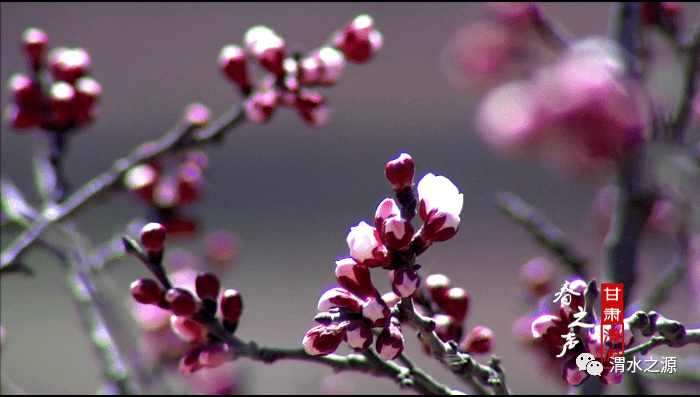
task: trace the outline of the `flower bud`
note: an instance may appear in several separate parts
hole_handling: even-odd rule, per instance
[[[180,362],[179,371],[184,374],[193,372],[197,371],[200,367],[199,359],[199,355],[201,350],[198,346],[188,351],[183,357]]]
[[[195,287],[197,296],[202,300],[207,299],[216,300],[218,296],[220,289],[220,282],[217,276],[212,273],[208,272],[202,272],[197,275],[195,282]]]
[[[550,314],[542,314],[534,319],[532,322],[531,327],[533,337],[537,339],[542,338],[548,343],[555,346],[562,346],[566,343],[566,339],[561,336],[566,335],[569,331],[567,327],[560,318]]]
[[[392,217],[400,217],[401,213],[400,209],[394,200],[390,198],[385,198],[379,205],[376,211],[374,221],[374,225],[381,237],[383,234],[383,225],[386,220]]]
[[[348,325],[345,329],[344,339],[350,346],[352,348],[359,351],[369,348],[374,340],[373,336],[372,329],[366,321],[362,320],[356,320],[354,321],[350,321]]]
[[[63,81],[56,81],[51,87],[49,95],[52,113],[52,123],[63,126],[71,123],[74,119],[77,112],[77,97],[73,86]]]
[[[454,287],[446,291],[443,301],[436,301],[441,308],[448,314],[454,317],[458,322],[462,322],[466,317],[469,305],[469,296],[462,288]]]
[[[449,315],[437,314],[433,318],[435,322],[435,331],[442,341],[446,342],[449,341],[458,341],[461,335],[462,331],[460,326],[455,318]]]
[[[158,223],[153,222],[144,226],[141,232],[141,242],[148,252],[158,252],[162,251],[164,243],[166,236],[166,230],[164,226]]]
[[[308,86],[312,86],[318,83],[320,79],[322,74],[322,70],[319,57],[314,56],[310,56],[310,57],[302,59],[300,63],[299,79],[301,83]]]
[[[236,323],[239,319],[241,315],[243,307],[242,300],[240,294],[237,290],[233,289],[227,289],[223,294],[221,298],[220,305],[222,317],[232,323]]]
[[[165,293],[164,291],[157,282],[151,279],[143,278],[145,279],[138,279],[131,283],[131,291],[132,295],[136,301],[143,304],[158,305],[164,298]]]
[[[328,312],[333,308],[343,308],[350,312],[358,313],[360,312],[363,301],[356,297],[349,291],[338,287],[328,289],[320,298],[318,304],[318,310],[322,312]]]
[[[353,258],[369,267],[383,267],[389,264],[391,259],[386,248],[382,243],[378,233],[376,229],[365,222],[361,222],[356,226],[352,227],[350,232],[347,237],[347,242],[350,249],[350,254]]]
[[[165,299],[173,313],[178,316],[186,317],[194,314],[197,308],[197,302],[192,294],[188,290],[180,288],[170,288],[165,295]]]
[[[370,297],[366,298],[362,306],[362,316],[371,321],[372,327],[384,327],[389,323],[390,310],[387,304],[380,298],[371,295]]]
[[[392,322],[388,327],[383,330],[377,338],[376,349],[379,356],[387,360],[392,360],[398,357],[403,352],[404,346],[404,341],[401,329],[400,324]]]
[[[185,111],[184,116],[184,121],[189,124],[200,128],[204,127],[208,124],[211,119],[211,113],[209,109],[204,105],[199,103],[195,103],[188,106]]]
[[[440,214],[433,219],[432,222],[442,222],[442,224],[433,226],[432,229],[439,230],[441,229],[437,226],[454,227],[454,222],[459,223],[459,218],[463,205],[463,196],[455,185],[450,180],[443,176],[437,176],[429,173],[420,180],[417,186],[417,191],[420,201],[420,215],[424,222],[428,222],[430,216],[440,211]],[[443,219],[440,215],[445,214],[447,216]]]
[[[215,368],[220,366],[231,359],[231,355],[230,350],[228,345],[222,342],[213,342],[202,348],[202,349],[199,355],[199,364],[204,367]]]
[[[411,243],[414,233],[414,229],[411,223],[402,217],[392,217],[384,221],[381,231],[384,233],[380,234],[385,245],[388,247],[395,250],[402,250],[407,247]]]
[[[425,239],[431,242],[447,241],[448,240],[455,236],[459,229],[460,220],[459,216],[449,212],[442,212],[438,210],[437,212],[433,212],[425,223],[423,230],[423,235]]]
[[[401,268],[393,271],[392,290],[396,295],[404,298],[413,296],[418,289],[420,283],[420,279],[417,273],[413,269]]]
[[[14,104],[7,107],[4,116],[6,122],[12,126],[12,128],[18,131],[26,130],[34,127],[38,125],[41,119],[41,115],[27,109],[18,105]]]
[[[236,45],[228,45],[223,47],[219,55],[219,64],[226,77],[236,84],[240,90],[245,96],[249,95],[252,90],[252,84],[247,69],[247,61],[246,56],[241,47]]]
[[[589,377],[588,371],[580,371],[574,357],[566,362],[562,374],[564,379],[569,385],[574,386],[578,386]]]
[[[8,85],[9,90],[16,104],[26,107],[41,107],[42,103],[41,93],[38,86],[26,75],[17,73],[10,77]]]
[[[283,63],[285,56],[286,46],[284,40],[273,31],[265,26],[256,26],[247,31],[244,38],[247,48],[251,55],[265,68],[279,78],[284,74]]]
[[[406,153],[401,153],[398,158],[395,159],[388,162],[385,167],[385,174],[387,179],[394,189],[394,190],[398,191],[407,187],[411,187],[413,184],[415,169],[414,163],[412,157]]]
[[[326,124],[330,117],[330,108],[327,104],[325,98],[319,93],[302,90],[296,101],[296,108],[300,116],[312,127],[320,127]]]
[[[22,46],[25,53],[33,68],[36,70],[43,60],[44,56],[45,56],[49,41],[47,34],[42,30],[34,27],[25,29],[22,38]]]
[[[488,328],[480,326],[475,327],[462,342],[459,349],[471,354],[483,354],[491,351],[493,342],[493,332]]]
[[[363,298],[363,299],[370,295],[375,289],[372,283],[369,269],[364,265],[357,262],[352,258],[340,258],[336,263],[336,269],[335,271],[336,277],[341,286],[359,297]]]
[[[448,290],[450,286],[450,281],[448,277],[442,274],[432,274],[427,277],[424,282],[424,285],[429,293],[434,302],[440,306],[445,299]]]
[[[536,258],[531,260],[521,267],[520,274],[520,280],[534,296],[544,296],[551,292],[552,286],[552,282],[551,284],[554,269],[549,261],[544,258]]]
[[[279,95],[275,89],[271,89],[269,90],[255,93],[246,101],[245,106],[246,115],[249,120],[255,123],[260,124],[267,122],[272,116],[279,102]]]
[[[338,33],[332,41],[334,46],[344,53],[347,58],[353,62],[362,63],[368,61],[375,52],[381,47],[382,43],[381,35],[374,30],[374,25],[371,17],[367,15],[360,15],[351,23],[345,27],[341,33]]]
[[[310,329],[305,335],[302,341],[305,351],[310,355],[327,355],[333,353],[338,347],[343,340],[344,334],[344,328],[336,324],[332,324],[328,325],[318,325]]]
[[[143,164],[134,167],[127,171],[124,178],[124,183],[127,188],[135,192],[140,197],[149,202],[152,200],[154,185],[159,175],[157,170],[149,164]]]
[[[75,81],[75,90],[77,98],[77,103],[78,113],[86,113],[93,106],[97,103],[101,94],[101,86],[97,81],[89,77],[82,77]]]
[[[89,54],[84,49],[80,48],[69,49],[67,48],[56,48],[49,55],[49,68],[53,76],[56,80],[63,81],[73,84],[79,78],[89,74],[91,67],[91,60]]]
[[[389,307],[391,308],[398,304],[400,302],[401,298],[401,297],[397,295],[393,292],[388,292],[384,294],[383,293],[382,298]]]
[[[314,56],[318,61],[321,73],[317,81],[320,84],[328,86],[336,84],[342,76],[345,66],[345,60],[342,52],[332,47],[324,47],[317,52]]]
[[[195,201],[201,194],[204,189],[204,180],[203,171],[200,166],[192,162],[187,162],[179,166],[177,178],[178,182],[178,190],[177,195],[179,198],[178,204],[183,205]]]
[[[174,333],[182,340],[189,343],[196,343],[204,341],[206,338],[207,332],[201,324],[185,317],[182,317],[175,315],[170,316],[171,327]]]
[[[617,372],[610,369],[604,369],[599,378],[602,383],[606,385],[618,384],[621,383],[624,377],[624,372]],[[584,370],[580,372],[585,372]]]

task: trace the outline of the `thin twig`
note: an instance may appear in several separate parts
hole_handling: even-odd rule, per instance
[[[637,329],[641,331],[643,335],[653,337],[649,341],[624,351],[625,358],[628,358],[639,352],[646,354],[650,350],[658,346],[665,345],[673,347],[678,347],[690,344],[700,344],[700,329],[686,329],[682,324],[677,321],[667,319],[654,311],[648,312],[639,311],[624,320],[629,325],[631,329]],[[658,336],[651,335],[658,334]]]
[[[661,275],[661,279],[649,295],[643,302],[641,308],[645,311],[655,310],[660,304],[666,300],[668,294],[676,283],[682,279],[686,271],[686,267],[680,257],[676,256],[671,264]]]
[[[0,271],[5,271],[27,248],[33,244],[46,227],[63,219],[89,204],[99,199],[104,195],[122,187],[122,181],[125,173],[134,166],[148,161],[170,151],[189,149],[208,142],[219,141],[225,132],[245,121],[245,113],[242,106],[238,106],[231,109],[226,113],[210,127],[191,136],[196,128],[193,124],[182,121],[172,130],[164,135],[152,148],[134,150],[128,157],[117,160],[111,170],[91,180],[65,200],[63,204],[42,212],[27,230],[15,239],[2,253],[0,260]]]
[[[372,349],[366,349],[362,355],[350,354],[344,357],[332,354],[324,356],[309,355],[303,348],[291,349],[264,346],[260,346],[255,342],[244,342],[224,329],[220,322],[215,319],[211,319],[204,324],[210,332],[230,346],[234,358],[244,357],[269,364],[278,360],[287,359],[320,363],[330,367],[337,371],[353,371],[369,373],[379,376],[392,378],[400,384],[410,370],[393,362],[381,359]],[[436,382],[428,376],[418,376],[413,378],[413,382],[404,385],[423,393],[430,391],[438,391],[442,394],[453,394],[452,390]]]
[[[471,378],[475,379],[483,385],[491,387],[495,394],[509,394],[508,390],[505,384],[503,373],[496,370],[489,366],[480,364],[473,359],[470,355],[457,351],[457,346],[453,343],[444,343],[434,331],[435,325],[434,320],[425,317],[416,312],[411,298],[403,298],[398,305],[401,323],[407,323],[419,331],[419,336],[424,344],[429,347],[433,356],[454,373],[466,380]]]
[[[587,259],[580,255],[570,244],[566,242],[563,232],[550,222],[535,209],[515,194],[508,192],[498,193],[496,197],[499,208],[506,212],[513,219],[527,228],[533,235],[537,241],[552,252],[574,274],[584,279],[587,279],[586,269]]]

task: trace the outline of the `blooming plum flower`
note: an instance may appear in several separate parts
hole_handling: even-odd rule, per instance
[[[451,238],[456,234],[459,227],[460,220],[459,216],[463,206],[463,195],[451,181],[443,176],[439,176],[429,173],[420,180],[417,187],[418,196],[420,201],[419,208],[420,217],[425,221],[424,230],[424,234],[425,238],[431,241],[445,241]]]

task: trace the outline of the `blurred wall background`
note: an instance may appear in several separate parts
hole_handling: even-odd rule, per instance
[[[323,90],[333,109],[332,119],[324,128],[310,129],[295,113],[283,108],[264,126],[245,124],[228,135],[223,145],[204,149],[211,159],[206,197],[192,208],[209,230],[228,228],[243,241],[238,265],[222,283],[241,291],[246,308],[237,335],[263,343],[295,348],[313,323],[320,292],[334,283],[334,259],[347,253],[346,232],[361,220],[371,221],[377,204],[392,192],[382,173],[386,162],[405,150],[415,159],[417,180],[429,171],[447,176],[461,189],[465,199],[461,230],[453,240],[433,246],[419,261],[427,272],[444,273],[472,296],[468,328],[481,324],[495,330],[495,354],[501,357],[512,390],[521,393],[560,393],[566,389],[545,378],[512,336],[511,325],[521,312],[521,290],[516,278],[521,264],[543,253],[528,233],[497,210],[492,196],[500,189],[512,190],[542,210],[592,262],[600,280],[600,245],[591,211],[595,190],[611,179],[576,181],[553,176],[531,160],[503,160],[490,153],[473,132],[473,101],[450,89],[441,75],[439,63],[445,43],[458,28],[483,14],[479,4],[445,3],[301,3],[159,3],[155,4],[67,3],[1,3],[0,81],[26,68],[17,44],[25,27],[36,26],[48,32],[52,46],[84,47],[92,55],[93,76],[103,86],[99,120],[72,140],[65,166],[73,186],[80,186],[143,141],[156,139],[176,123],[188,103],[203,102],[216,116],[241,99],[216,66],[221,46],[241,43],[245,30],[260,23],[270,26],[291,45],[311,50],[324,43],[330,34],[361,13],[371,14],[386,43],[380,53],[366,65],[349,64],[339,85]],[[29,393],[92,393],[100,386],[100,366],[82,332],[78,317],[65,288],[63,270],[52,257],[36,249],[25,260],[38,271],[35,278],[1,277],[1,322],[8,335],[2,350],[2,372]],[[243,388],[247,393],[320,393],[322,380],[332,372],[324,366],[284,361],[271,366],[240,360],[249,380]],[[3,124],[0,139],[2,176],[12,178],[35,205],[38,201],[32,182],[31,153],[44,142],[40,135],[18,136]],[[145,207],[125,194],[75,217],[76,224],[95,243],[104,242],[134,217],[143,215]],[[543,7],[578,37],[606,33],[610,4],[551,4]],[[670,237],[645,238],[638,291],[645,292],[670,260]],[[359,393],[396,393],[402,391],[389,380],[350,373],[327,381],[344,383],[347,391]],[[408,354],[439,380],[453,387],[467,389],[452,375],[421,353],[411,330],[404,329]],[[126,301],[131,280],[146,276],[146,269],[129,259],[110,270]],[[665,316],[692,322],[683,285],[662,309]],[[373,279],[382,293],[390,289],[387,275],[377,270]],[[652,391],[690,392],[679,386],[654,385]],[[201,250],[201,239],[176,244]],[[0,98],[3,110],[10,101],[6,89]],[[3,247],[15,236],[3,231]],[[556,279],[559,284],[567,277],[560,271]]]

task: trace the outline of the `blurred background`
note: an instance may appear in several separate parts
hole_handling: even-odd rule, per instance
[[[443,273],[472,296],[467,328],[483,325],[495,331],[494,354],[501,356],[510,389],[518,393],[563,393],[567,388],[555,380],[562,368],[542,369],[532,363],[533,357],[513,338],[512,323],[523,314],[523,293],[517,277],[521,266],[532,258],[547,254],[526,231],[498,210],[493,195],[502,189],[514,192],[538,208],[565,233],[570,242],[591,259],[592,273],[601,280],[601,248],[592,209],[596,189],[612,181],[611,175],[581,181],[554,176],[533,160],[505,160],[491,153],[473,131],[474,98],[451,89],[441,74],[440,62],[446,43],[461,26],[482,16],[480,4],[444,3],[301,3],[161,3],[155,4],[1,3],[0,78],[4,85],[13,73],[26,71],[18,44],[25,27],[40,27],[50,36],[51,46],[83,47],[92,55],[92,76],[102,85],[99,120],[73,138],[64,164],[70,183],[79,187],[144,141],[157,139],[180,119],[186,106],[194,101],[207,105],[217,117],[241,98],[217,67],[217,55],[224,44],[241,44],[244,32],[253,25],[266,24],[283,37],[290,48],[317,49],[335,31],[363,12],[371,15],[384,38],[384,47],[367,65],[348,64],[340,84],[322,91],[333,109],[330,121],[323,128],[311,129],[293,112],[282,107],[265,126],[246,123],[228,134],[223,145],[204,148],[210,160],[205,197],[187,209],[198,216],[205,231],[226,228],[241,239],[239,259],[221,284],[240,290],[246,307],[236,335],[267,345],[297,347],[313,322],[320,293],[335,283],[334,260],[348,251],[345,239],[350,227],[363,220],[372,221],[377,204],[393,193],[383,174],[385,163],[404,151],[413,155],[417,180],[429,171],[449,177],[464,194],[461,229],[455,239],[432,246],[418,261],[426,273]],[[65,273],[55,258],[38,248],[26,256],[26,263],[36,269],[36,277],[3,276],[1,280],[1,323],[7,334],[2,350],[2,372],[28,393],[92,393],[101,386],[101,370],[65,286]],[[325,366],[289,361],[267,366],[244,359],[237,364],[246,378],[241,390],[255,394],[296,394],[338,391],[357,393],[401,393],[394,381],[351,373],[335,375]],[[125,193],[75,216],[77,227],[97,245],[109,239],[134,217],[144,216],[146,206]],[[0,138],[2,176],[12,178],[32,204],[38,205],[31,169],[31,154],[45,142],[40,134],[17,135],[3,123]],[[550,3],[542,7],[579,38],[607,32],[610,3]],[[642,239],[637,297],[647,292],[673,256],[671,237],[653,234]],[[413,330],[404,327],[407,353],[425,370],[447,386],[469,391],[457,378],[421,352]],[[682,281],[659,311],[688,325],[698,324],[697,310],[691,311],[686,283]],[[130,281],[147,275],[145,267],[128,258],[108,270],[127,303]],[[653,383],[651,392],[692,393],[692,389],[672,384]],[[382,293],[390,290],[388,273],[375,269],[372,279]],[[170,243],[201,252],[203,232],[194,239]],[[698,350],[688,347],[679,350],[659,349],[653,353],[683,357]],[[559,269],[554,279],[557,288],[568,276]],[[17,235],[3,230],[2,247]],[[2,110],[11,102],[7,90],[2,90]],[[625,392],[621,385],[609,388],[612,393]]]

